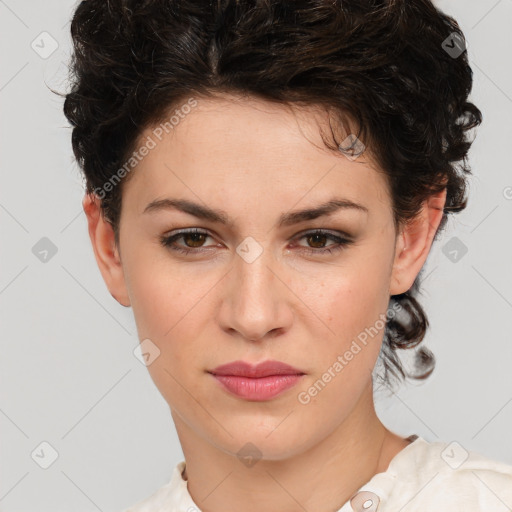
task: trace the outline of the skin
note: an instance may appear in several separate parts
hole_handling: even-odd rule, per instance
[[[312,107],[297,111],[275,103],[226,95],[198,101],[198,105],[140,162],[123,189],[119,248],[115,245],[112,227],[100,214],[98,198],[87,194],[83,201],[96,260],[109,291],[122,305],[132,306],[140,340],[149,338],[161,352],[147,369],[170,408],[185,457],[189,493],[203,512],[336,511],[374,474],[387,470],[390,460],[409,443],[385,427],[374,412],[372,374],[382,344],[383,329],[306,405],[296,398],[301,391],[308,390],[349,347],[354,339],[387,311],[390,296],[409,290],[426,260],[441,217],[447,190],[426,200],[417,219],[395,232],[387,183],[371,159],[369,149],[353,161],[324,147],[319,130],[329,131],[327,116]],[[306,373],[298,385],[265,402],[245,400],[227,393],[207,371],[227,362],[241,359],[255,364],[268,359],[283,361]],[[277,218],[283,213],[320,204],[334,196],[348,198],[368,208],[368,214],[350,208],[285,228],[277,226]],[[149,202],[167,197],[186,199],[224,211],[233,222],[230,227],[172,209],[142,213]],[[330,238],[304,237],[303,232],[317,228],[350,233],[355,242],[332,254],[309,254],[305,251],[336,245]],[[185,256],[161,245],[158,237],[188,228],[197,228],[209,233],[200,239],[182,237],[174,243],[180,247],[207,248],[205,252]],[[260,244],[263,253],[249,264],[235,250],[249,235]],[[257,447],[262,457],[248,468],[236,453],[249,442]],[[141,134],[141,141],[153,132],[149,128]]]

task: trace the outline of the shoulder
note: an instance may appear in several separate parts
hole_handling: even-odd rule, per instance
[[[404,449],[401,457],[395,457],[388,469],[395,481],[393,501],[400,499],[404,512],[441,510],[435,508],[441,506],[450,510],[463,510],[467,512],[487,511],[500,512],[510,511],[512,507],[512,465],[487,457],[476,451],[467,450],[459,442],[429,442],[420,438]],[[398,497],[407,495],[407,504]]]
[[[181,474],[185,466],[185,461],[180,461],[174,468],[170,479],[167,483],[158,489],[150,496],[136,503],[121,512],[153,512],[181,510],[198,511],[188,492],[186,481],[182,478]]]

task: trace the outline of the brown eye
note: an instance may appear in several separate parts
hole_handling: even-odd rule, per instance
[[[324,234],[311,234],[303,237],[307,239],[310,244],[312,239],[313,241],[313,247],[316,248],[324,248],[322,247],[318,247],[324,245],[328,239],[328,237]]]
[[[310,254],[330,254],[344,248],[353,243],[354,240],[339,236],[332,233],[321,230],[316,230],[314,231],[303,234],[299,239],[306,239],[310,247],[298,246]],[[330,240],[336,243],[329,246],[325,246],[325,240]]]
[[[204,244],[206,238],[211,236],[207,233],[196,229],[191,231],[182,231],[169,236],[164,236],[160,239],[163,246],[179,252],[186,253],[197,252],[201,249],[203,249],[202,244]],[[185,242],[184,246],[181,246],[176,243],[180,238]],[[194,251],[194,249],[198,249],[198,251]]]
[[[188,243],[185,245],[192,247],[198,247],[202,246],[199,244],[203,243],[204,243],[204,238],[209,235],[207,235],[203,233],[186,233],[182,235],[183,240],[192,240],[192,244],[194,244],[195,245],[189,245]]]

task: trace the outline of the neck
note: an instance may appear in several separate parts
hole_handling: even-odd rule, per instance
[[[361,398],[349,416],[332,432],[306,451],[299,452],[285,459],[273,460],[262,458],[255,464],[249,467],[242,464],[235,453],[231,454],[220,450],[193,431],[172,411],[186,462],[186,469],[183,476],[186,480],[189,493],[202,512],[223,512],[237,510],[248,512],[259,512],[266,509],[287,512],[310,510],[321,512],[335,512],[364,484],[376,474],[387,470],[390,460],[409,443],[386,429],[375,414],[371,385]]]

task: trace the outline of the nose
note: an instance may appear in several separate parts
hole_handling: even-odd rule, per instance
[[[233,269],[226,275],[225,292],[219,314],[219,320],[221,327],[232,335],[238,334],[240,338],[253,342],[282,334],[289,329],[293,320],[293,303],[294,295],[285,282],[284,271],[267,248],[257,258],[252,261],[236,254]]]

